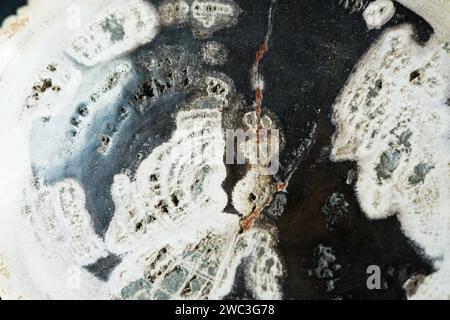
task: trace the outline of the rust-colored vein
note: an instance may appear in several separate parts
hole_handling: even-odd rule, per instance
[[[279,192],[285,192],[287,188],[289,183],[288,181],[284,182],[280,181],[281,182],[276,183],[275,187],[278,193]]]
[[[266,37],[256,53],[255,64],[254,68],[255,72],[255,76],[254,74],[256,84],[255,93],[255,111],[257,116],[258,122],[259,124],[259,120],[262,112],[262,110],[263,88],[262,87],[259,80],[260,76],[259,75],[259,64],[260,62],[268,51],[268,38]]]
[[[253,69],[254,75],[253,74],[256,88],[255,89],[255,96],[254,107],[257,118],[257,144],[261,143],[259,140],[260,120],[262,112],[263,88],[261,82],[261,78],[259,70],[259,66],[261,61],[269,50],[269,43],[272,32],[273,26],[274,13],[277,0],[272,0],[269,9],[268,14],[268,18],[267,31],[264,38],[257,51],[255,55],[255,61]]]
[[[261,107],[262,97],[262,90],[259,86],[256,88],[255,97],[255,111],[259,120],[262,111]]]
[[[261,128],[260,121],[262,112],[263,92],[263,88],[260,79],[259,66],[261,61],[269,50],[269,42],[272,32],[273,26],[274,12],[277,0],[272,0],[269,8],[268,15],[268,21],[267,30],[266,34],[255,55],[255,62],[253,68],[253,75],[255,83],[255,96],[254,107],[257,118],[256,137],[256,142],[258,146],[260,143],[260,132]],[[252,228],[253,225],[260,215],[262,211],[270,202],[268,202],[260,208],[254,208],[252,212],[247,216],[241,219],[240,224],[242,232],[244,232]]]
[[[265,41],[260,45],[259,49],[256,54],[256,63],[259,63],[261,59],[262,59],[264,55],[268,50],[268,46],[266,42]]]
[[[242,232],[245,232],[252,228],[255,222],[260,215],[260,214],[262,210],[257,208],[255,208],[250,215],[247,216],[243,218],[240,222],[240,224]]]

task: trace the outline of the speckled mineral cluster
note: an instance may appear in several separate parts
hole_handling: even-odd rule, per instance
[[[45,0],[32,2],[2,26],[0,53],[9,62],[0,65],[0,91],[2,98],[0,188],[2,192],[0,216],[0,294],[1,298],[116,299],[208,299],[225,297],[233,287],[238,266],[244,266],[246,286],[255,298],[281,299],[279,280],[282,275],[282,265],[275,248],[276,233],[272,228],[259,225],[242,233],[241,219],[250,214],[252,208],[262,210],[273,192],[270,177],[262,187],[258,171],[250,171],[239,187],[246,200],[237,200],[237,213],[224,212],[229,198],[222,186],[226,176],[225,151],[224,110],[234,110],[239,105],[233,81],[224,74],[201,67],[222,65],[227,62],[228,50],[223,44],[207,40],[213,33],[236,23],[241,9],[231,0],[164,1],[157,7],[146,1],[98,0],[56,1],[49,8]],[[151,46],[161,28],[176,28],[181,25],[191,25],[194,38],[202,40],[197,46],[169,44]],[[141,46],[150,44],[150,49],[138,50]],[[252,192],[255,199],[247,200]]]

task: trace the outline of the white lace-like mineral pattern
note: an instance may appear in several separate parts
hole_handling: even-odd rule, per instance
[[[360,62],[334,106],[333,119],[337,129],[333,144],[332,158],[338,161],[348,160],[357,161],[359,169],[356,191],[362,208],[369,218],[378,219],[397,214],[404,234],[421,248],[426,256],[431,258],[437,271],[420,282],[415,290],[408,290],[409,298],[429,298],[450,299],[450,293],[450,193],[450,54],[449,43],[434,35],[424,47],[413,41],[413,29],[409,24],[392,29],[388,29]]]
[[[51,184],[33,174],[31,161],[37,171],[56,164],[64,165],[77,150],[83,150],[88,128],[93,126],[94,119],[124,95],[124,87],[135,79],[137,70],[127,54],[140,46],[153,40],[161,28],[191,22],[195,36],[204,37],[235,22],[240,10],[233,1],[165,1],[158,9],[145,0],[87,0],[71,1],[35,0],[18,12],[18,16],[8,19],[0,31],[0,93],[2,97],[0,133],[0,191],[0,296],[5,299],[55,298],[60,299],[195,299],[220,298],[229,293],[234,282],[237,267],[247,258],[245,280],[256,298],[279,299],[281,295],[278,280],[282,273],[282,265],[274,248],[275,232],[269,228],[255,227],[241,234],[240,217],[224,212],[228,198],[222,187],[226,174],[224,159],[225,138],[222,128],[222,108],[228,105],[232,90],[224,75],[212,73],[196,79],[205,90],[174,116],[176,128],[168,141],[154,148],[151,154],[141,162],[133,179],[126,171],[115,176],[111,191],[116,211],[104,237],[99,236],[94,230],[91,216],[86,208],[86,194],[82,184],[74,179],[67,179]],[[122,258],[107,280],[98,279],[84,267],[110,255]],[[111,139],[102,135],[98,154],[110,156]],[[90,97],[89,102],[79,107],[83,97]],[[39,143],[30,144],[30,132]],[[77,129],[76,135],[68,136],[74,125]],[[249,181],[248,190],[259,189]],[[79,119],[71,119],[77,112],[81,115]],[[216,108],[204,108],[209,104]]]

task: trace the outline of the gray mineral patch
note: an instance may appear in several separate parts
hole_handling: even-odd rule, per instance
[[[408,179],[409,183],[413,185],[416,185],[424,182],[426,176],[433,168],[434,167],[422,162],[414,167],[414,173]]]
[[[322,207],[321,212],[324,214],[327,221],[327,227],[332,228],[337,224],[346,217],[348,211],[349,203],[345,199],[344,195],[335,191],[328,199],[325,205]]]
[[[389,179],[397,167],[398,166],[401,155],[401,151],[397,150],[392,150],[394,151],[384,151],[380,157],[380,162],[376,167],[377,176],[379,180],[384,179]]]

